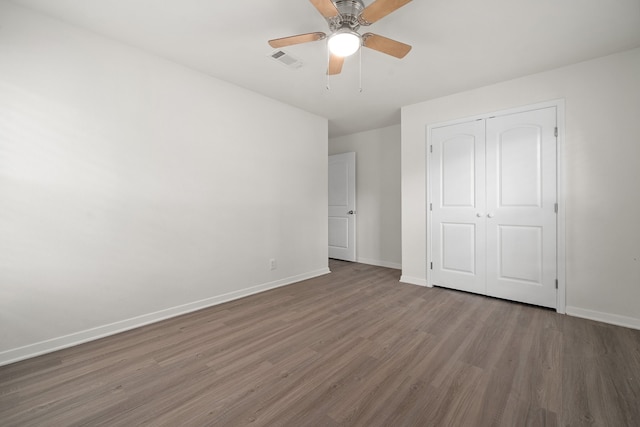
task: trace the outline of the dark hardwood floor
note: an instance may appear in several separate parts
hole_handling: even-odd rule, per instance
[[[138,425],[199,426],[207,425],[360,426],[640,426],[640,331],[560,315],[548,310],[459,292],[399,284],[399,271],[331,260],[331,274],[214,307],[121,334],[0,368],[0,426]]]

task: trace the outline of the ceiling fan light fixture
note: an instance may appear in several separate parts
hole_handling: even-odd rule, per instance
[[[328,48],[331,54],[341,57],[347,57],[357,52],[361,45],[361,36],[356,32],[348,28],[341,28],[329,37],[328,42]]]

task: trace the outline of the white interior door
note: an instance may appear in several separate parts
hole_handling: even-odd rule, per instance
[[[556,204],[557,200],[556,169],[556,108],[552,107],[544,109],[491,118],[486,123],[487,237],[487,295],[553,308],[556,308]]]
[[[328,241],[329,247],[328,251],[331,258],[349,261],[356,261],[356,165],[356,157],[354,152],[329,156],[328,206],[328,228],[329,232]]]
[[[431,282],[436,285],[548,307],[556,308],[557,300],[556,280],[557,276],[557,207],[556,122],[556,107],[542,109],[431,129],[430,181],[431,201]]]
[[[432,195],[430,208],[432,212],[432,282],[438,285],[460,290],[485,294],[485,188],[484,153],[485,149],[484,132],[484,124],[481,120],[450,126],[432,129],[431,183]]]

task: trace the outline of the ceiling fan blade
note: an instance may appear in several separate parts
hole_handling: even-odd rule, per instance
[[[336,56],[338,55],[330,55],[328,70],[328,74],[331,75],[335,75],[341,73],[342,68],[344,61],[344,57]]]
[[[332,18],[340,14],[334,3],[330,0],[309,0],[319,12],[326,18]]]
[[[312,33],[309,33],[292,36],[270,40],[268,42],[271,47],[275,48],[279,48],[292,45],[310,42],[321,40],[326,38],[326,34],[322,32],[316,32]]]
[[[395,57],[401,59],[405,57],[408,54],[412,47],[411,46],[382,36],[371,33],[367,33],[362,35],[363,41],[363,46]]]
[[[361,20],[365,25],[369,25],[379,20],[403,6],[410,2],[412,0],[376,0],[362,11],[361,16]]]

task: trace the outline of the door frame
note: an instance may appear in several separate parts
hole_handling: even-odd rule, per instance
[[[556,150],[557,198],[558,207],[556,237],[557,251],[556,255],[558,287],[556,313],[565,314],[566,308],[566,285],[565,224],[565,186],[564,165],[565,115],[565,99],[556,99],[549,101],[496,111],[443,122],[428,124],[426,128],[425,146],[426,162],[425,186],[426,190],[426,227],[427,233],[426,246],[426,275],[428,288],[433,286],[430,264],[432,257],[432,239],[431,235],[432,217],[430,206],[432,202],[430,169],[431,154],[430,150],[432,129],[440,127],[453,125],[478,120],[484,120],[492,117],[524,112],[552,107],[556,107],[558,133]]]

